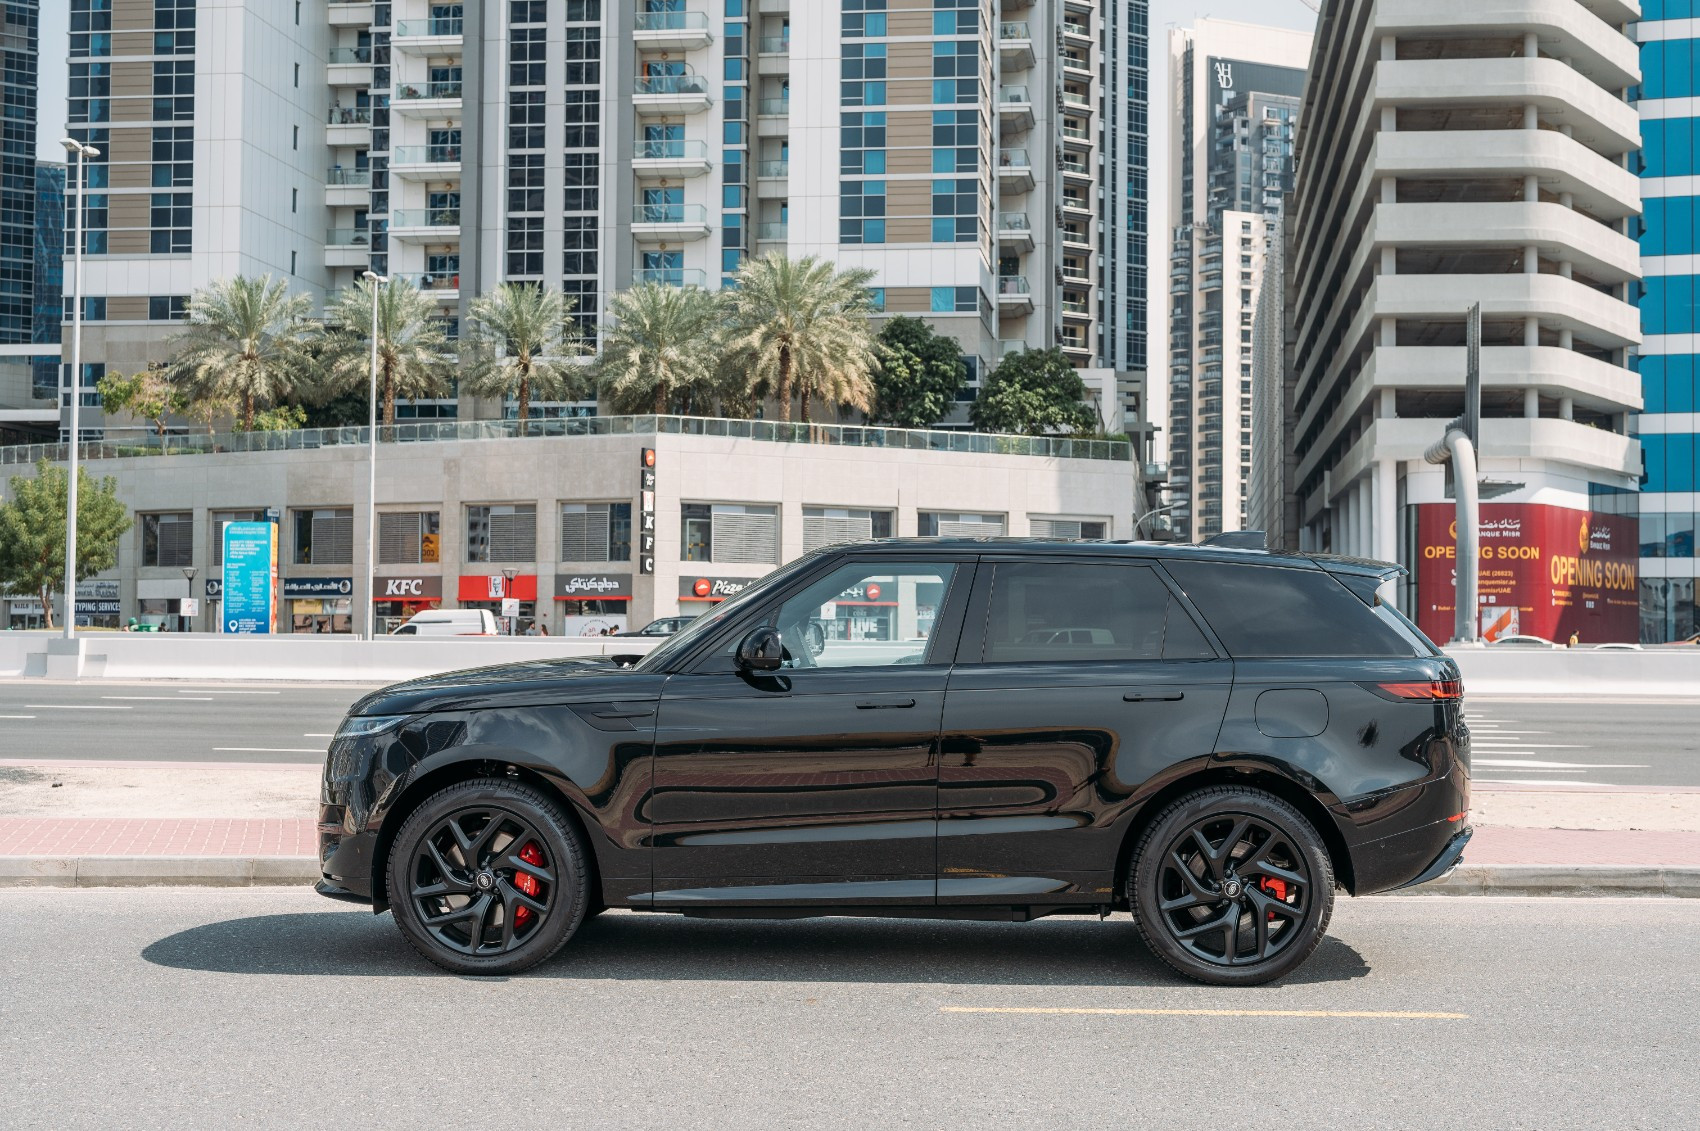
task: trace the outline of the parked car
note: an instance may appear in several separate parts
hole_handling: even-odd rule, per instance
[[[322,894],[392,911],[405,939],[433,963],[463,974],[515,973],[553,956],[589,917],[608,907],[732,918],[862,915],[1014,920],[1131,911],[1142,940],[1175,971],[1207,983],[1265,983],[1297,968],[1324,937],[1338,886],[1359,895],[1422,884],[1454,868],[1468,840],[1468,754],[1459,667],[1375,592],[1399,567],[1350,559],[1169,544],[902,538],[836,546],[803,556],[711,610],[645,656],[530,662],[412,680],[369,694],[352,707],[328,750],[319,823]],[[813,635],[820,623],[854,623],[857,639]]]
[[[1660,647],[1693,647],[1700,646],[1700,633],[1695,633],[1684,638],[1657,645]]]
[[[1632,650],[1636,651],[1643,650],[1641,645],[1636,643],[1614,642],[1595,645],[1592,650]]]
[[[1489,647],[1514,648],[1555,649],[1560,646],[1552,641],[1537,636],[1524,634],[1516,634],[1501,637],[1489,643]]]
[[[698,618],[693,615],[658,618],[642,628],[615,634],[619,636],[673,636]]]
[[[488,610],[461,610],[438,609],[421,611],[393,631],[391,635],[444,636],[498,636],[498,626],[493,613]]]

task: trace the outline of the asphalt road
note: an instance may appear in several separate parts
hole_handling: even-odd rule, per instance
[[[1140,947],[1128,919],[1001,924],[835,919],[770,923],[698,921],[616,912],[592,922],[558,959],[519,979],[459,979],[437,973],[408,952],[390,920],[302,893],[254,890],[0,891],[0,1124],[7,1127],[254,1126],[870,1127],[874,1126],[1399,1127],[1687,1127],[1700,1104],[1694,1061],[1700,982],[1691,975],[1700,901],[1428,898],[1343,901],[1329,939],[1290,982],[1251,991],[1201,987],[1172,978]],[[1306,1015],[1245,1016],[1204,1011],[1304,1011]]]
[[[115,682],[49,683],[37,680],[0,682],[0,758],[277,763],[282,762],[323,763],[327,744],[349,705],[372,688],[366,686],[211,683],[167,681],[124,683]]]
[[[1477,784],[1512,784],[1582,790],[1608,785],[1635,787],[1700,786],[1700,701],[1634,701],[1577,698],[1557,699],[1466,699],[1466,716],[1472,732],[1472,777]]]

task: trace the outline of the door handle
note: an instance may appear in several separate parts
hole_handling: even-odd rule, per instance
[[[1130,702],[1178,701],[1184,699],[1184,692],[1175,691],[1171,692],[1130,692],[1123,695],[1123,701]]]
[[[607,720],[643,718],[653,715],[655,711],[654,707],[645,707],[623,708],[615,707],[591,712],[595,718]]]
[[[916,701],[912,698],[906,699],[872,700],[857,701],[856,705],[857,709],[892,709],[911,708],[916,705]]]

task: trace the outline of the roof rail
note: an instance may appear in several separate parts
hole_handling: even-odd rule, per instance
[[[1198,544],[1202,545],[1228,549],[1267,550],[1266,532],[1260,530],[1225,531],[1204,539]]]

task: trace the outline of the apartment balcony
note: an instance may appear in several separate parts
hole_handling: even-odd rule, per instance
[[[1061,28],[1065,41],[1082,46],[1091,46],[1093,42],[1093,36],[1090,28],[1086,23],[1064,19],[1061,24]]]
[[[450,181],[458,183],[461,179],[461,147],[457,145],[398,146],[391,152],[390,171],[395,177],[417,183]]]
[[[1083,196],[1068,195],[1066,192],[1061,198],[1061,203],[1065,212],[1078,215],[1091,216],[1091,202]]]
[[[1092,77],[1093,73],[1087,53],[1074,49],[1061,55],[1060,60],[1066,73],[1073,77],[1084,79]]]
[[[762,222],[757,228],[757,238],[759,242],[783,244],[788,241],[788,221]]]
[[[370,27],[373,19],[373,0],[328,0],[327,18],[330,25],[335,28],[350,27],[364,29]]]
[[[706,274],[703,270],[691,268],[639,268],[633,271],[632,280],[633,285],[650,283],[681,288],[686,287],[706,288]]]
[[[1094,173],[1085,161],[1077,154],[1070,153],[1066,155],[1064,160],[1060,167],[1064,177],[1080,183],[1089,183],[1094,181]]]
[[[1072,230],[1065,226],[1061,231],[1061,238],[1064,245],[1071,248],[1081,250],[1090,250],[1093,246],[1090,235],[1084,230]]]
[[[641,76],[634,80],[633,106],[641,114],[693,114],[706,111],[710,105],[710,83],[705,76],[691,74],[672,76]]]
[[[997,280],[998,305],[1000,314],[1014,316],[1029,314],[1035,308],[1029,283],[1025,276],[1015,276],[1000,276]]]
[[[763,161],[757,165],[757,177],[766,180],[782,180],[789,177],[789,163],[787,159]]]
[[[334,105],[328,112],[327,119],[326,144],[331,147],[347,147],[366,148],[370,146],[372,133],[371,124],[372,115],[370,106],[343,107]]]
[[[1091,354],[1090,346],[1083,339],[1064,337],[1059,344],[1061,351],[1072,360],[1081,361],[1089,359]]]
[[[788,36],[765,36],[758,39],[758,54],[765,56],[786,57],[790,55],[790,41]]]
[[[1021,252],[1030,251],[1034,246],[1034,239],[1030,221],[1027,213],[1003,213],[998,216],[997,237],[1000,247]]]
[[[674,243],[695,242],[706,238],[709,233],[707,210],[703,205],[677,204],[638,204],[633,207],[631,230],[632,237],[641,242],[657,243],[661,242]]]
[[[1076,119],[1065,119],[1061,129],[1064,145],[1070,149],[1089,149],[1093,143],[1093,133],[1085,123]]]
[[[370,46],[333,47],[328,53],[326,73],[327,85],[334,88],[353,87],[360,89],[370,89],[373,79],[372,52]]]
[[[371,179],[370,170],[365,168],[347,168],[336,166],[326,171],[326,207],[364,207],[369,202]]]
[[[1036,59],[1029,22],[1023,21],[1006,21],[999,24],[999,51],[1001,64],[1005,71],[1029,69],[1034,66]]]
[[[462,83],[458,81],[437,82],[401,83],[396,87],[391,104],[395,112],[407,117],[420,120],[460,120],[462,111]]]
[[[633,39],[639,50],[693,50],[707,47],[712,41],[707,15],[700,12],[682,11],[656,11],[635,13]]]
[[[1000,131],[1005,134],[1020,132],[1032,129],[1036,121],[1029,88],[1025,85],[1012,85],[1002,87],[999,92],[998,103]]]
[[[405,243],[434,244],[449,242],[458,243],[460,235],[460,208],[447,208],[394,210],[391,214],[387,230],[391,240]]]
[[[1089,301],[1084,296],[1072,296],[1065,294],[1060,304],[1064,317],[1073,320],[1090,320],[1092,312]]]
[[[459,271],[447,272],[391,275],[392,279],[400,279],[409,283],[441,305],[452,305],[459,301]]]
[[[363,228],[336,228],[327,230],[325,254],[327,267],[366,267],[370,261],[370,230]]]
[[[1000,190],[1009,193],[1022,193],[1032,190],[1036,183],[1028,151],[1024,148],[1002,149],[999,154],[998,176]]]
[[[765,98],[758,101],[757,106],[758,117],[773,118],[789,118],[789,98]]]
[[[462,17],[434,17],[432,18],[398,21],[394,26],[391,43],[394,50],[403,54],[420,57],[460,56],[464,45],[464,25]]]
[[[710,170],[709,149],[704,141],[680,139],[641,139],[635,141],[632,168],[637,175],[651,177],[675,177],[685,179],[703,176]]]

